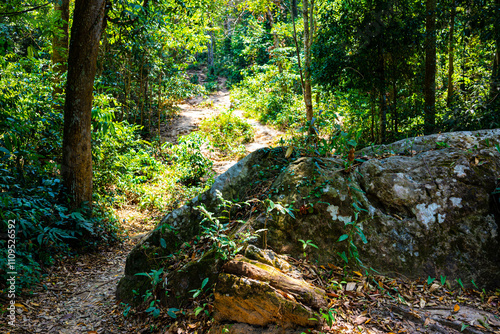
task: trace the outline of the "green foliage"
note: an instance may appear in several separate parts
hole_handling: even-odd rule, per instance
[[[6,233],[8,220],[15,221],[16,231],[16,262],[18,277],[16,284],[19,289],[30,287],[39,280],[45,267],[50,266],[60,257],[70,254],[74,249],[92,246],[101,241],[115,242],[118,238],[116,221],[103,206],[96,204],[93,218],[88,220],[85,208],[73,212],[69,211],[59,175],[61,155],[62,131],[62,114],[52,109],[53,103],[51,92],[51,73],[46,71],[48,61],[32,58],[9,62],[4,59],[0,60],[0,116],[2,120],[0,126],[0,233]],[[0,240],[0,265],[6,269],[6,240]]]
[[[207,176],[211,171],[213,165],[212,161],[204,156],[201,152],[201,148],[205,141],[199,133],[194,132],[188,135],[179,137],[177,145],[166,144],[164,146],[169,148],[172,153],[171,159],[175,162],[177,169],[177,174],[181,183],[189,185],[194,184],[200,184],[202,176]]]
[[[313,247],[317,249],[318,249],[318,246],[313,243],[312,244],[312,240],[309,240],[305,241],[301,239],[298,239],[302,244],[304,252],[303,254],[306,259],[307,257],[307,255],[306,250],[308,246]]]
[[[323,313],[323,310],[320,310],[321,317],[323,318],[329,327],[332,327],[333,325],[336,321],[335,315],[333,314],[337,314],[337,311],[335,309],[331,308],[327,310],[326,309]]]
[[[129,125],[126,121],[120,122],[114,121],[114,115],[120,110],[115,106],[119,105],[118,101],[110,96],[101,94],[96,96],[93,112],[94,116],[93,128],[97,130],[93,132],[94,184],[96,195],[106,201],[112,200],[111,206],[118,206],[128,203],[136,203],[140,209],[157,210],[164,210],[173,209],[183,201],[192,197],[204,189],[205,185],[200,178],[208,175],[211,170],[212,162],[201,154],[201,147],[204,141],[199,135],[193,133],[187,136],[180,137],[178,146],[167,143],[161,145],[157,142],[149,142],[141,139],[140,133],[141,127],[137,125]]]
[[[157,318],[160,316],[161,312],[160,300],[158,298],[158,287],[160,283],[162,283],[165,273],[163,272],[163,268],[156,270],[152,269],[150,273],[136,273],[135,276],[144,276],[148,278],[152,286],[152,289],[148,289],[143,296],[143,301],[149,306],[143,312],[150,314],[154,317],[152,318]],[[167,315],[174,319],[177,318],[176,312],[180,310],[176,308],[167,308],[166,311]],[[130,307],[128,307],[126,312],[130,311]],[[166,284],[166,276],[165,281],[163,285],[164,287]]]
[[[253,141],[254,131],[252,126],[244,120],[239,117],[233,115],[231,111],[224,111],[213,117],[203,120],[200,125],[200,129],[205,137],[209,140],[210,144],[221,152],[225,156],[229,158],[240,157],[247,153],[243,144]]]
[[[303,101],[297,93],[300,88],[298,75],[289,70],[284,70],[280,73],[278,67],[273,65],[267,65],[263,66],[254,66],[249,70],[244,72],[244,78],[232,91],[232,98],[235,104],[242,109],[249,115],[265,123],[273,124],[281,128],[289,127],[298,124],[302,124],[305,118],[304,112],[301,110]]]
[[[231,215],[236,209],[250,205],[250,201],[239,203],[223,199],[221,192],[216,190],[217,197],[220,201],[219,208],[222,215],[217,218],[203,206],[196,207],[204,217],[201,222],[201,226],[203,231],[203,236],[211,241],[211,250],[216,253],[216,257],[225,261],[231,259],[251,241],[255,241],[263,230],[259,230],[252,232],[242,230],[234,234],[234,228],[246,222],[239,220],[232,220]]]

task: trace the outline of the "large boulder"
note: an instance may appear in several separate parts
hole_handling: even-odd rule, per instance
[[[499,145],[500,129],[442,134],[405,140],[383,147],[369,148],[357,153],[367,160],[347,171],[337,159],[302,157],[291,163],[278,177],[271,187],[272,198],[287,203],[294,203],[295,207],[308,207],[296,220],[284,215],[266,223],[269,229],[268,242],[277,253],[300,254],[303,245],[297,239],[311,239],[319,248],[311,250],[311,255],[321,263],[332,261],[342,252],[348,253],[347,243],[336,242],[342,234],[354,232],[354,242],[358,247],[359,257],[367,267],[372,267],[384,273],[397,273],[413,278],[446,276],[453,281],[459,278],[467,284],[473,280],[482,287],[495,288],[500,286],[500,273],[499,200],[495,192],[500,174],[500,154],[495,145]],[[351,222],[366,236],[367,244],[363,243]]]
[[[474,281],[479,287],[500,288],[500,271],[499,200],[495,192],[500,174],[500,154],[495,146],[500,144],[500,130],[485,130],[474,132],[458,132],[407,139],[390,145],[367,148],[357,153],[359,160],[352,166],[346,166],[346,161],[336,158],[305,157],[296,152],[289,158],[285,158],[285,148],[262,149],[249,155],[216,180],[211,189],[165,217],[156,230],[147,235],[128,255],[124,278],[120,281],[117,292],[118,298],[132,302],[132,289],[143,291],[149,287],[147,278],[134,274],[158,269],[166,266],[164,259],[175,256],[183,245],[202,233],[200,223],[204,217],[196,207],[202,203],[215,216],[222,215],[217,190],[226,200],[243,201],[254,198],[269,199],[293,210],[294,219],[290,214],[267,214],[263,205],[254,205],[253,209],[234,213],[247,221],[244,227],[248,230],[268,229],[267,235],[256,242],[257,246],[267,246],[277,253],[300,257],[304,256],[304,241],[311,240],[318,248],[306,247],[306,257],[321,264],[333,263],[359,265],[358,258],[366,268],[371,267],[382,273],[398,273],[411,278],[447,276],[450,281],[460,278],[464,284]],[[166,267],[168,297],[163,301],[169,305],[177,305],[187,298],[189,291],[200,287],[203,280],[208,276],[212,284],[218,281],[219,296],[229,296],[220,307],[221,319],[226,319],[224,313],[230,300],[237,300],[250,287],[265,294],[280,295],[278,287],[247,277],[245,282],[253,282],[239,287],[233,284],[242,273],[234,274],[234,264],[229,266],[211,253],[201,259],[189,261],[180,268],[171,264]],[[310,301],[297,300],[306,312],[288,317],[302,318],[309,311],[321,306]],[[232,237],[238,238],[237,231]]]

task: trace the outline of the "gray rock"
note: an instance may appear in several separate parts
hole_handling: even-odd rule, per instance
[[[357,251],[364,266],[373,268],[384,274],[401,274],[411,278],[448,276],[449,282],[459,278],[467,285],[472,279],[480,288],[500,288],[500,238],[499,233],[500,215],[498,194],[494,194],[500,174],[500,154],[494,145],[500,144],[500,129],[471,132],[458,132],[408,139],[385,146],[365,149],[356,152],[367,160],[346,170],[344,161],[333,158],[297,157],[286,159],[284,149],[262,149],[249,155],[218,178],[211,189],[165,217],[157,229],[152,232],[133,249],[128,258],[124,278],[120,281],[117,292],[118,299],[132,301],[131,289],[146,290],[149,282],[134,274],[162,267],[161,259],[178,250],[181,244],[199,234],[202,217],[195,207],[203,203],[209,211],[218,213],[217,189],[226,199],[244,201],[255,197],[268,198],[294,209],[295,219],[286,214],[274,214],[270,217],[255,212],[248,220],[248,228],[255,229],[267,228],[267,246],[278,253],[303,258],[304,248],[299,239],[312,241],[318,248],[306,247],[307,256],[320,264],[335,263],[342,266],[344,260],[339,254],[353,255]],[[189,273],[170,273],[168,288],[172,298],[164,302],[172,305],[186,297],[189,290],[199,288],[203,279],[209,276],[211,282],[217,281],[221,263],[213,258],[205,258],[203,264],[191,263]],[[264,253],[256,251],[253,259],[274,265],[279,262]],[[352,234],[355,248],[349,246],[348,240],[337,242],[343,234]],[[160,239],[166,240],[166,248],[161,247]],[[359,265],[352,257],[348,264]],[[182,284],[174,278],[183,276]],[[260,240],[255,245],[262,246],[264,241]],[[231,281],[225,273],[224,280]]]

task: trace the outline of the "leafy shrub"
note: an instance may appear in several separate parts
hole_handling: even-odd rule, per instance
[[[98,204],[94,205],[94,219],[84,219],[84,207],[80,211],[70,212],[60,177],[63,114],[52,107],[61,102],[52,100],[51,88],[52,82],[47,60],[29,59],[19,59],[15,62],[8,62],[2,58],[0,63],[0,152],[0,233],[7,233],[8,221],[15,221],[16,233],[16,268],[18,275],[15,285],[20,289],[31,286],[38,281],[45,267],[49,266],[59,257],[68,254],[76,249],[86,248],[104,240],[113,241],[118,238],[115,220]],[[4,282],[7,254],[6,240],[0,240],[0,282]]]
[[[249,115],[265,123],[269,123],[277,126],[282,129],[302,123],[305,119],[305,115],[302,98],[297,92],[299,88],[298,83],[298,76],[287,70],[280,72],[277,66],[270,65],[252,67],[251,71],[246,72],[243,80],[233,88],[232,93],[233,100],[236,105],[241,108]]]
[[[142,127],[124,122],[114,122],[114,115],[118,103],[110,96],[98,95],[95,100],[93,112],[94,126],[93,149],[94,171],[94,188],[96,195],[99,199],[109,201],[111,206],[117,207],[127,204],[137,205],[140,210],[163,211],[173,209],[185,200],[193,197],[206,188],[200,178],[209,172],[212,166],[211,162],[201,154],[201,146],[204,142],[202,138],[193,134],[179,138],[179,145],[166,144],[162,145],[157,142],[149,142],[142,139],[139,134]]]
[[[172,157],[177,167],[177,172],[181,183],[189,185],[195,184],[199,184],[201,178],[209,173],[213,165],[212,161],[204,156],[201,151],[202,146],[205,141],[198,133],[194,132],[188,135],[179,137],[178,141],[179,145],[165,145],[170,148],[173,155]]]
[[[226,111],[215,116],[204,120],[200,124],[200,129],[209,140],[212,146],[218,149],[224,155],[230,158],[237,156],[245,155],[245,148],[243,144],[253,141],[254,131],[251,125],[239,117],[232,115],[232,111]]]

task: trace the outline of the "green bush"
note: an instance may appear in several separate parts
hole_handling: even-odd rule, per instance
[[[68,254],[74,250],[93,246],[103,240],[111,241],[118,240],[116,222],[99,204],[94,204],[94,219],[84,219],[84,207],[80,211],[70,212],[60,177],[63,114],[52,107],[61,102],[52,100],[51,87],[51,73],[47,71],[49,61],[32,59],[20,59],[15,63],[0,59],[0,150],[0,233],[7,233],[8,221],[15,221],[16,235],[16,270],[18,274],[16,285],[19,289],[31,286],[39,280],[44,268],[52,264],[59,257]],[[0,282],[4,282],[7,257],[6,240],[0,240]]]
[[[94,191],[100,200],[112,201],[111,206],[118,207],[127,204],[137,205],[139,209],[163,212],[174,208],[184,201],[195,196],[206,187],[201,178],[210,172],[212,165],[211,161],[201,154],[203,139],[195,134],[180,137],[178,145],[167,144],[161,145],[157,141],[149,142],[142,139],[139,134],[142,127],[124,122],[114,122],[114,114],[117,109],[117,103],[111,96],[99,95],[95,98],[93,113],[94,125],[93,150],[94,172]]]
[[[200,129],[210,142],[212,146],[219,150],[224,155],[230,158],[245,155],[245,148],[243,144],[253,141],[254,131],[252,126],[242,119],[233,115],[231,111],[226,111],[215,116],[204,120],[200,124]]]
[[[286,70],[279,71],[278,67],[273,65],[253,66],[251,71],[246,72],[243,80],[232,89],[232,98],[236,105],[244,110],[246,114],[259,120],[264,123],[269,123],[283,129],[300,124],[305,120],[305,116],[302,97],[298,93],[299,88],[298,83],[299,77],[291,72]]]
[[[198,133],[192,132],[191,134],[179,137],[178,141],[178,145],[167,145],[173,154],[172,157],[175,163],[178,176],[181,183],[188,185],[195,185],[200,183],[202,177],[207,175],[211,171],[213,164],[211,160],[202,155],[201,148],[205,141]]]

